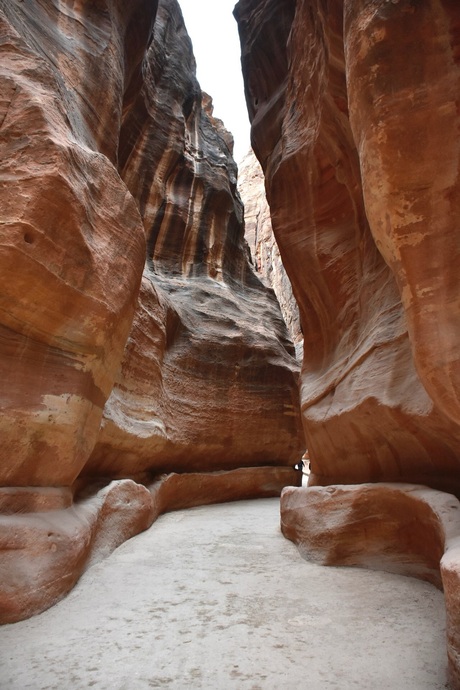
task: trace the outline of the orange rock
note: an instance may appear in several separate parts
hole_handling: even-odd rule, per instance
[[[274,233],[299,306],[304,340],[304,360],[301,375],[301,406],[311,463],[310,484],[328,487],[286,492],[281,502],[284,534],[297,541],[305,553],[324,562],[384,567],[443,583],[446,597],[450,670],[454,687],[460,688],[460,647],[458,518],[453,518],[455,539],[446,538],[446,515],[457,515],[459,504],[449,493],[460,494],[460,325],[457,228],[459,216],[458,164],[460,4],[446,1],[418,3],[407,1],[240,0],[235,9],[242,45],[242,60],[253,148],[263,168]],[[424,484],[450,493],[382,485],[340,487],[331,485],[389,481]]]
[[[3,621],[18,620],[48,607],[68,591],[91,561],[147,526],[165,507],[277,493],[295,475],[290,467],[304,449],[298,399],[298,365],[276,300],[251,271],[244,242],[242,205],[236,190],[237,168],[231,156],[232,140],[196,81],[194,60],[177,1],[103,0],[97,3],[51,4],[39,0],[35,3],[9,3],[0,10],[0,88],[1,158],[0,294],[1,458],[0,466],[1,604]],[[152,496],[143,483],[164,471],[184,473]],[[197,479],[193,471],[229,470],[243,468],[237,475]],[[96,496],[81,498],[85,486],[97,476],[104,487]],[[79,491],[75,504],[71,487],[76,480]],[[123,482],[107,484],[114,476]]]
[[[2,18],[6,39],[2,47],[3,232],[0,259],[0,369],[4,386],[0,435],[7,461],[1,464],[0,485],[68,486],[82,473],[129,477],[145,470],[213,469],[262,464],[291,464],[304,445],[298,411],[297,368],[276,301],[251,272],[244,245],[241,202],[236,192],[236,166],[231,156],[231,136],[213,116],[209,96],[203,104],[191,47],[177,2],[150,3],[140,0],[130,4],[109,1],[82,14],[77,6],[70,11],[23,5],[5,8]],[[137,303],[142,270],[148,238],[144,288]],[[110,394],[100,432],[102,410]]]
[[[409,3],[387,4],[384,8],[378,3],[345,3],[345,37],[351,125],[360,157],[366,212],[375,242],[396,279],[407,325],[417,372],[436,409],[457,425],[460,420],[460,323],[458,218],[460,214],[460,189],[458,177],[460,150],[458,131],[460,119],[458,110],[460,45],[460,8],[457,3],[429,1],[420,6]]]
[[[240,29],[247,102],[252,122],[252,143],[264,170],[273,228],[300,310],[305,353],[301,376],[301,405],[313,473],[311,481],[321,484],[375,481],[409,481],[460,492],[460,417],[457,413],[455,371],[460,356],[457,259],[453,241],[458,190],[454,172],[457,165],[454,102],[458,92],[456,59],[458,10],[450,3],[426,3],[422,10],[411,3],[349,2],[241,0],[235,10]]]
[[[222,123],[214,118],[209,95],[203,97],[194,73],[194,62],[189,41],[178,6],[172,2],[160,3],[151,44],[144,68],[145,82],[123,128],[133,133],[120,144],[120,171],[142,213],[147,239],[148,254],[137,310],[117,382],[105,409],[99,440],[84,473],[117,476],[135,476],[145,471],[206,471],[258,465],[293,465],[305,447],[298,405],[297,364],[276,299],[255,276],[250,268],[245,247],[242,204],[236,192],[237,168],[231,156],[232,140]]]
[[[2,224],[0,231],[0,374],[2,382],[1,448],[6,461],[0,464],[0,485],[70,485],[79,473],[96,441],[102,410],[112,386],[132,320],[145,254],[145,243],[139,210],[113,165],[99,148],[101,132],[110,121],[111,138],[118,128],[116,112],[120,112],[124,73],[110,64],[122,60],[123,46],[118,43],[115,18],[91,10],[86,25],[81,23],[78,12],[60,13],[53,7],[48,15],[45,6],[21,4],[5,6],[0,17],[3,40],[1,48],[1,181]],[[100,79],[108,82],[115,91],[101,103]],[[95,62],[94,82],[87,68],[90,62]],[[103,22],[98,36],[97,17]],[[104,153],[115,157],[114,147]]]
[[[443,512],[444,508],[453,519],[459,506],[457,499],[450,495],[415,485],[378,483],[349,486],[340,485],[297,489],[290,487],[283,491],[281,505],[281,525],[283,534],[297,544],[302,555],[310,560],[326,565],[348,565],[368,567],[418,577],[440,586],[441,580],[439,569],[444,550]],[[441,508],[433,514],[432,502],[436,500]]]

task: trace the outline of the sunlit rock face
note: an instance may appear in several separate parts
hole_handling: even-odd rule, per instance
[[[303,352],[303,336],[301,331],[298,307],[292,292],[292,288],[284,267],[278,246],[273,233],[271,222],[270,212],[265,193],[264,176],[260,164],[251,148],[239,166],[238,179],[238,187],[244,206],[245,232],[245,238],[248,244],[254,269],[263,282],[273,289],[280,305],[281,310],[291,338],[295,345],[297,357],[301,360]]]
[[[103,407],[111,390],[131,325],[145,256],[145,240],[139,208],[117,172],[118,139],[124,112],[129,108],[128,96],[140,74],[140,62],[155,14],[156,3],[148,1],[72,4],[39,1],[2,3],[0,15],[0,95],[1,149],[0,304],[1,446],[0,483],[4,485],[69,485],[77,477],[96,441]]]
[[[312,464],[311,484],[348,483],[384,480],[417,482],[452,491],[459,491],[460,438],[458,396],[460,326],[457,227],[458,221],[458,77],[460,6],[446,2],[323,2],[319,0],[241,0],[235,9],[240,31],[247,101],[252,124],[252,144],[264,170],[274,232],[300,308],[305,351],[301,379],[302,412]]]

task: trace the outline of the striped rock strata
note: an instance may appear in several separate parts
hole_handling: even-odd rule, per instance
[[[213,116],[209,96],[203,98],[195,77],[191,45],[175,2],[160,3],[152,41],[145,63],[145,83],[124,125],[132,135],[119,150],[120,171],[141,211],[147,236],[147,258],[137,310],[117,381],[106,406],[99,439],[85,471],[91,473],[137,474],[146,471],[172,471],[228,469],[243,466],[292,463],[299,455],[304,444],[298,413],[297,373],[293,353],[276,299],[258,280],[249,266],[244,240],[242,204],[236,192],[237,169],[231,157],[231,136]]]
[[[135,478],[136,496],[159,472],[214,472],[239,468],[289,466],[304,447],[297,403],[297,366],[277,302],[252,273],[244,245],[241,202],[236,192],[236,168],[231,156],[231,137],[213,117],[196,81],[191,47],[176,0],[90,3],[26,2],[1,4],[0,18],[2,168],[1,172],[0,287],[1,447],[0,480],[3,515],[0,519],[1,547],[9,551],[1,576],[0,609],[4,619],[14,620],[47,607],[75,582],[92,549],[92,531],[66,517],[63,541],[53,541],[43,526],[59,512],[72,516],[74,496],[92,481],[104,486],[111,478]],[[240,475],[231,497],[266,494],[267,469]],[[142,507],[136,522],[136,500],[125,531],[116,507],[109,511],[116,533],[130,535],[147,524]],[[38,571],[43,585],[30,607],[17,591]],[[229,495],[219,477],[211,490],[213,501]],[[275,482],[277,492],[294,474],[285,467]],[[33,536],[34,515],[39,511],[43,531],[43,539]],[[29,515],[24,539],[13,514]]]
[[[116,170],[118,139],[126,92],[139,75],[139,55],[145,48],[154,13],[147,9],[150,3],[137,1],[124,10],[123,2],[88,6],[83,21],[78,9],[60,10],[60,2],[1,3],[1,136],[0,367],[2,380],[0,430],[1,446],[0,481],[2,485],[68,485],[77,477],[97,439],[103,406],[111,390],[132,321],[145,255],[145,239],[138,207]],[[140,13],[146,16],[142,32],[132,27]]]
[[[242,57],[253,148],[263,167],[274,232],[299,305],[304,337],[304,359],[301,376],[301,402],[313,473],[312,482],[323,484],[386,480],[425,483],[439,489],[460,490],[460,410],[458,406],[460,346],[458,243],[454,240],[459,214],[457,110],[460,9],[455,3],[439,2],[354,2],[310,0],[241,0],[236,9],[242,43]]]
[[[352,564],[395,569],[424,577],[444,586],[448,619],[448,656],[452,687],[460,688],[460,574],[458,502],[451,494],[460,494],[460,296],[458,225],[460,215],[459,154],[460,5],[449,0],[418,2],[411,0],[240,0],[235,10],[240,32],[247,102],[252,124],[252,146],[263,167],[273,229],[299,306],[304,338],[304,358],[301,375],[301,405],[312,469],[308,489],[286,490],[281,502],[284,534],[298,543],[303,554],[329,564]],[[389,486],[383,482],[404,482],[431,487]]]

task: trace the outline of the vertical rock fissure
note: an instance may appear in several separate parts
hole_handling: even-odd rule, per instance
[[[264,283],[273,289],[279,303],[283,318],[295,348],[297,360],[301,361],[303,357],[303,335],[301,329],[298,305],[292,291],[292,286],[285,269],[277,242],[273,232],[269,208],[266,196],[263,171],[254,153],[251,149],[240,163],[238,178],[238,189],[244,205],[245,235],[249,248],[256,273]]]

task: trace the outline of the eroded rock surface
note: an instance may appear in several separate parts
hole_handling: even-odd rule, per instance
[[[292,287],[285,270],[278,246],[273,233],[269,208],[266,198],[263,172],[252,148],[243,159],[239,167],[238,176],[238,188],[244,205],[245,237],[249,247],[254,268],[258,276],[273,289],[280,305],[281,310],[291,338],[295,345],[297,357],[301,360],[303,355],[303,336],[301,331],[298,307],[292,292]]]
[[[145,82],[125,127],[132,134],[119,152],[122,175],[142,211],[147,238],[147,258],[137,311],[117,382],[105,409],[100,438],[86,470],[92,473],[138,473],[147,470],[227,469],[247,465],[292,463],[300,454],[304,442],[298,416],[297,367],[276,299],[258,280],[249,266],[244,245],[242,204],[236,192],[236,167],[231,156],[232,138],[213,115],[209,95],[203,98],[195,76],[191,45],[176,3],[160,3],[151,46],[145,61]]]
[[[302,412],[312,464],[312,483],[348,483],[385,480],[409,481],[459,491],[460,439],[457,369],[460,358],[460,312],[458,305],[457,249],[452,238],[458,218],[458,141],[457,128],[459,8],[452,3],[372,2],[241,0],[236,8],[242,44],[247,101],[252,124],[252,144],[264,170],[274,232],[300,308],[305,353],[301,379]]]
[[[20,511],[17,506],[25,507],[24,496],[20,495],[13,511],[8,510],[0,492],[0,545],[2,556],[0,563],[0,624],[15,622],[27,618],[52,606],[70,591],[85,570],[108,556],[123,542],[149,527],[163,513],[178,509],[243,499],[278,496],[283,487],[296,481],[295,474],[291,468],[279,467],[257,467],[229,471],[163,475],[146,487],[128,479],[114,481],[106,486],[81,487],[69,505],[50,503],[49,489],[37,487],[28,491],[28,509]],[[39,505],[43,508],[46,503],[46,508],[32,513]]]
[[[145,48],[156,3],[134,2],[129,7],[120,2],[94,4],[85,11],[60,9],[60,3],[2,3],[0,16],[1,46],[1,144],[0,361],[2,393],[0,482],[4,485],[69,485],[79,473],[95,443],[105,401],[110,393],[131,325],[145,254],[145,240],[139,209],[115,168],[125,92],[137,67],[138,53]],[[142,31],[132,28],[140,11],[144,17]]]
[[[281,528],[285,536],[295,542],[301,554],[309,560],[325,565],[353,565],[413,576],[430,582],[444,590],[447,616],[446,626],[449,675],[452,687],[460,688],[460,670],[458,660],[460,643],[460,502],[453,495],[416,485],[379,483],[362,485],[300,488],[288,487],[283,490],[281,498]]]
[[[212,114],[211,100],[200,93],[191,46],[176,0],[63,4],[62,2],[1,3],[1,137],[0,367],[2,379],[0,494],[2,542],[9,551],[0,603],[8,621],[43,609],[72,586],[90,555],[100,509],[80,512],[72,504],[73,493],[98,476],[104,486],[112,478],[132,478],[135,496],[151,496],[145,487],[158,472],[182,472],[186,483],[188,473],[271,466],[288,483],[294,476],[288,467],[304,448],[297,394],[298,366],[275,298],[252,273],[244,244],[241,201],[236,191],[236,167],[231,155],[232,137]],[[130,500],[130,528],[124,530],[124,499],[103,509],[103,521],[116,543],[149,524],[143,500]],[[265,484],[242,472],[230,497],[264,494]],[[42,526],[63,510],[66,516],[56,544]],[[27,514],[23,533],[16,523],[18,509]],[[38,589],[34,591],[29,577],[40,571]]]
[[[229,465],[292,462],[303,444],[296,416],[296,366],[276,301],[255,277],[247,261],[242,230],[242,206],[236,191],[236,167],[231,156],[232,137],[213,116],[209,96],[203,105],[190,43],[177,2],[166,0],[160,4],[137,2],[128,9],[112,1],[85,11],[38,4],[37,15],[29,3],[4,9],[4,183],[4,261],[3,282],[5,411],[2,420],[9,461],[2,464],[3,484],[69,485],[81,472],[96,441],[102,409],[110,393],[98,443],[85,472],[133,475],[146,469],[187,469],[188,464],[215,469]],[[131,324],[144,262],[145,268],[136,314],[120,370],[122,354]],[[102,81],[109,96],[101,97]],[[68,39],[74,28],[79,39]]]
[[[439,582],[439,559],[448,615],[448,649],[452,684],[460,688],[459,582],[458,525],[455,539],[447,545],[442,505],[438,514],[423,491],[450,505],[446,512],[459,512],[455,498],[422,488],[417,494],[383,486],[377,482],[412,482],[460,495],[460,415],[459,406],[460,326],[457,225],[459,218],[459,112],[460,6],[454,2],[362,0],[240,0],[235,10],[240,32],[247,102],[252,125],[252,146],[263,168],[274,233],[299,306],[304,342],[304,357],[301,376],[301,406],[311,462],[310,488],[284,494],[283,530],[311,556],[331,564],[363,563],[375,567],[393,566]],[[376,481],[372,488],[360,484]]]

